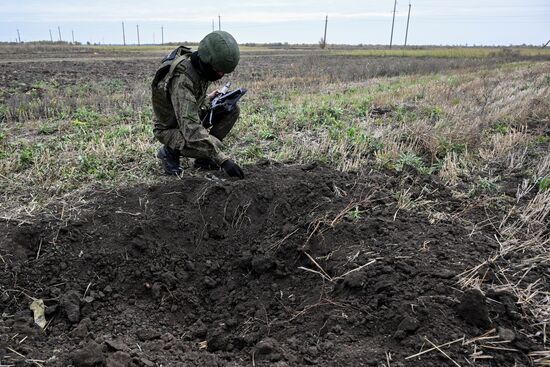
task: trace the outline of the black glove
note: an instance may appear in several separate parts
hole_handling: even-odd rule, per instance
[[[221,164],[222,169],[231,177],[238,177],[241,179],[245,178],[244,177],[244,173],[240,167],[234,162],[230,159],[228,159]]]

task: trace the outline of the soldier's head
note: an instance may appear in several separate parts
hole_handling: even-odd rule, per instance
[[[210,68],[211,70],[204,70],[209,75],[206,75],[207,79],[212,80],[216,80],[233,71],[238,64],[240,57],[240,53],[238,45],[232,35],[224,31],[214,31],[207,35],[200,41],[197,54],[204,69]]]

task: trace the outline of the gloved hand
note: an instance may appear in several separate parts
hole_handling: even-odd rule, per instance
[[[245,178],[244,177],[244,173],[240,167],[234,162],[230,159],[228,159],[221,164],[221,166],[227,174],[231,177],[238,177],[241,179]]]

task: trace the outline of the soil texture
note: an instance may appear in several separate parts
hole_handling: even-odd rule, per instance
[[[84,366],[441,366],[473,363],[484,366],[529,366],[528,353],[540,347],[535,339],[524,337],[529,328],[519,312],[513,295],[506,293],[483,294],[475,290],[460,291],[456,276],[489,256],[498,245],[490,232],[474,231],[467,223],[478,222],[473,211],[458,219],[462,204],[443,186],[413,172],[341,173],[320,165],[286,166],[268,163],[246,168],[246,180],[227,180],[222,172],[185,174],[150,187],[133,187],[115,192],[94,192],[84,199],[78,219],[65,220],[61,209],[57,218],[38,218],[32,223],[3,220],[0,224],[0,313],[0,365]],[[46,328],[36,326],[29,305],[36,299],[44,300]],[[408,209],[395,193],[408,186],[412,203],[430,202],[429,210]],[[489,334],[497,348],[471,338]]]

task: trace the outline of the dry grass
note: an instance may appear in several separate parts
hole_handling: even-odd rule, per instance
[[[517,296],[527,315],[543,329],[549,321],[548,264],[550,193],[545,182],[550,182],[549,129],[550,119],[550,63],[530,61],[509,62],[510,56],[502,57],[371,57],[359,54],[342,56],[341,50],[325,53],[309,50],[297,50],[286,55],[270,52],[270,58],[247,51],[238,70],[231,77],[233,85],[246,86],[250,90],[242,104],[242,118],[227,141],[228,152],[240,162],[252,163],[265,158],[292,163],[321,162],[343,171],[358,171],[380,167],[398,171],[414,168],[419,174],[441,178],[470,206],[484,209],[497,205],[501,218],[492,220],[501,248],[490,258],[464,273],[460,281],[461,286],[507,289]],[[158,181],[157,144],[152,137],[149,79],[156,64],[142,59],[143,67],[130,77],[123,73],[132,63],[108,70],[113,74],[96,79],[79,80],[84,73],[75,73],[75,81],[58,74],[48,78],[40,78],[42,65],[23,66],[17,76],[33,79],[22,86],[10,75],[0,92],[0,217],[18,221],[31,221],[49,208],[67,220],[82,207],[86,190],[108,189]],[[422,195],[413,196],[406,186],[396,193],[397,215],[403,210],[425,211],[433,217],[457,218],[456,213],[432,213],[432,203]],[[362,203],[353,202],[334,217],[321,216],[309,234],[319,234]],[[500,188],[507,184],[515,185],[516,198],[504,201]],[[96,75],[106,64],[80,64]],[[236,228],[247,219],[245,205],[237,215]],[[496,263],[498,271],[490,284],[486,274]],[[507,178],[522,177],[516,182]]]

